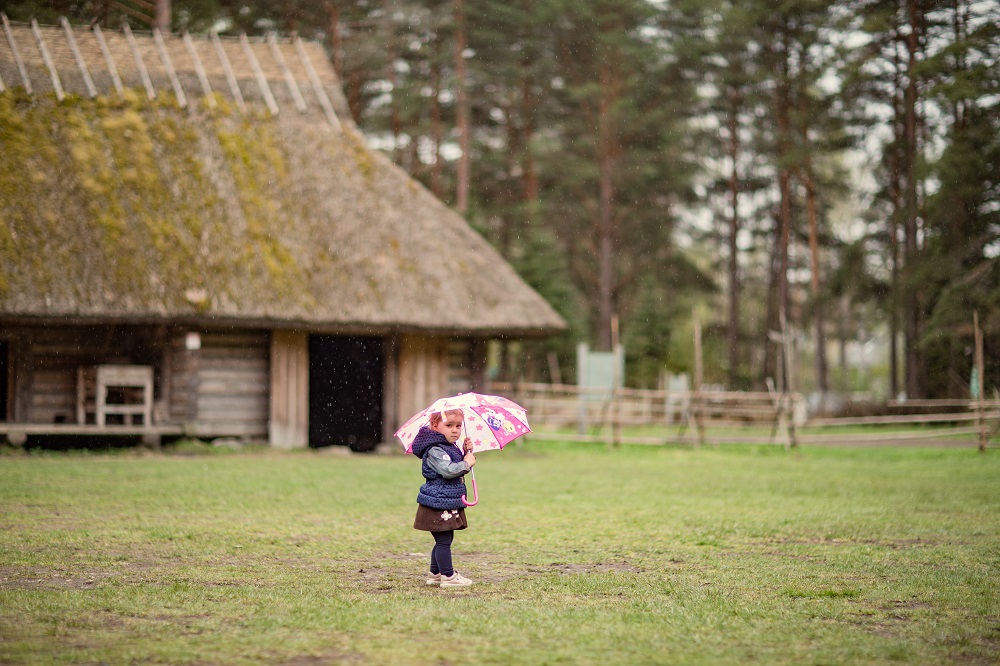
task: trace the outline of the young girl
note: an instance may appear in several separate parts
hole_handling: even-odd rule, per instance
[[[467,529],[467,522],[462,498],[466,493],[466,487],[462,477],[470,471],[476,462],[469,439],[464,440],[465,452],[455,445],[461,434],[464,418],[460,409],[431,414],[428,424],[420,429],[413,442],[412,453],[423,459],[422,472],[426,481],[421,487],[417,497],[418,506],[413,528],[431,532],[435,541],[426,583],[444,588],[469,586],[473,582],[453,569],[451,547],[455,530]]]

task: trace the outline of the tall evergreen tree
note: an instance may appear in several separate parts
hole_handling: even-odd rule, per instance
[[[592,328],[598,348],[609,349],[612,341],[612,320],[617,316],[626,321],[636,279],[662,277],[662,253],[670,253],[673,210],[686,186],[688,154],[684,148],[683,122],[687,100],[683,84],[676,79],[656,25],[652,5],[640,2],[564,3],[557,25],[557,58],[563,86],[557,92],[562,111],[557,118],[558,162],[544,165],[559,175],[546,204],[569,251],[575,276],[592,304]]]

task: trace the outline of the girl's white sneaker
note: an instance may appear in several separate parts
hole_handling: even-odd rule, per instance
[[[441,574],[440,583],[440,587],[444,588],[459,587],[466,587],[472,585],[473,581],[463,576],[456,571],[450,578]]]
[[[442,577],[440,573],[439,574],[435,574],[428,572],[425,583],[428,586],[435,586],[440,585]]]

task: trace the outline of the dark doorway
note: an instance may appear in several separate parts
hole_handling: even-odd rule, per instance
[[[348,445],[354,451],[370,451],[382,440],[382,409],[384,366],[383,339],[375,337],[358,337],[311,335],[309,340],[309,441],[311,446]]]
[[[4,421],[8,420],[8,410],[10,374],[9,373],[9,342],[0,340],[0,421]]]

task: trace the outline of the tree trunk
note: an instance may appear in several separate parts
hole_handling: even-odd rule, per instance
[[[740,93],[732,88],[729,95],[730,104],[728,124],[730,137],[728,147],[731,169],[728,185],[731,209],[729,219],[729,234],[728,243],[729,247],[728,274],[729,299],[728,344],[728,382],[730,390],[737,390],[737,386],[740,362],[739,351],[739,301],[740,287],[738,271],[738,247],[737,240],[739,229],[739,219],[738,206],[739,186],[738,163],[740,148],[738,115],[740,106]]]
[[[898,348],[900,295],[899,284],[899,246],[898,237],[899,217],[902,212],[898,159],[894,156],[891,160],[891,184],[892,210],[890,221],[891,287],[889,315],[890,335],[890,345],[889,349],[890,357],[890,395],[894,400],[899,392],[899,371],[898,364],[899,352]]]
[[[781,48],[776,98],[777,140],[777,150],[776,161],[779,166],[778,179],[780,200],[778,234],[778,291],[779,319],[783,312],[788,328],[791,328],[790,296],[788,280],[790,235],[792,223],[792,213],[790,179],[790,168],[786,163],[791,150],[790,121],[791,105],[789,49],[786,25],[782,25]],[[781,364],[782,386],[788,386],[789,377],[785,375],[788,364]]]
[[[901,79],[901,64],[898,58],[898,53],[894,48],[893,63],[893,134],[894,140],[888,156],[889,166],[891,212],[889,233],[891,264],[891,288],[889,314],[890,340],[889,352],[890,396],[894,399],[899,395],[899,352],[898,348],[900,308],[899,232],[900,222],[905,212],[905,206],[903,202],[902,165],[906,158],[900,154],[904,131],[903,90]],[[895,28],[898,37],[898,24]]]
[[[466,86],[466,70],[464,53],[466,49],[467,39],[464,0],[454,0],[455,40],[455,61],[457,126],[461,151],[456,176],[456,210],[463,215],[467,214],[469,203],[470,173],[471,162],[470,145],[470,121],[469,104]]]
[[[391,87],[390,108],[390,123],[393,140],[392,157],[396,165],[400,163],[400,151],[399,138],[402,132],[402,122],[399,110],[399,100],[400,94],[397,74],[395,65],[396,55],[396,40],[391,18],[391,12],[386,11],[387,75]]]
[[[342,39],[339,27],[340,8],[338,2],[328,2],[325,3],[329,18],[328,23],[328,30],[330,37],[330,46],[332,54],[332,63],[338,80],[343,81],[343,50]]]
[[[598,268],[599,274],[598,317],[598,343],[601,350],[612,350],[612,321],[614,314],[615,275],[614,270],[614,184],[613,177],[618,150],[616,124],[613,116],[617,95],[618,82],[608,58],[603,58],[600,73],[601,94],[598,121],[599,129],[599,171]]]
[[[431,173],[431,190],[437,198],[442,198],[442,163],[440,149],[443,138],[443,125],[440,101],[441,83],[440,65],[435,62],[432,66],[431,95],[431,105],[432,137],[434,145],[434,160]]]
[[[171,0],[156,0],[155,5],[155,14],[153,26],[163,33],[169,34],[171,30]]]
[[[921,359],[918,347],[920,334],[920,296],[914,273],[918,263],[917,223],[918,210],[917,167],[917,58],[920,45],[920,31],[922,20],[917,0],[907,0],[907,12],[909,20],[909,33],[906,40],[907,62],[907,83],[904,96],[904,112],[905,116],[904,139],[905,163],[904,177],[905,181],[905,239],[904,256],[907,288],[905,329],[906,345],[906,389],[909,398],[923,398]]]
[[[809,239],[811,263],[811,291],[814,307],[814,322],[816,338],[816,378],[818,390],[821,396],[825,396],[829,390],[827,371],[825,319],[824,305],[820,297],[820,288],[819,284],[820,270],[818,235],[818,224],[816,208],[816,196],[810,160],[806,157],[805,176],[809,230]]]
[[[512,240],[516,216],[515,211],[519,202],[517,173],[520,159],[519,152],[520,139],[512,107],[509,103],[503,102],[501,108],[503,109],[506,149],[504,156],[505,176],[503,180],[498,183],[498,200],[501,204],[500,211],[497,216],[499,220],[500,226],[497,238],[497,249],[503,257],[510,258],[512,253]]]
[[[955,192],[951,215],[953,238],[957,240],[965,238],[967,222],[967,206],[966,197],[960,192]],[[967,130],[967,107],[970,101],[964,97],[960,97],[954,100],[952,111],[953,121],[952,125],[953,141],[958,141],[960,137],[964,137]],[[967,37],[967,15],[968,9],[964,0],[954,0],[953,13],[953,39],[955,44],[963,44]],[[966,58],[963,50],[958,48],[955,57],[954,65],[956,78],[966,79]]]
[[[815,366],[817,389],[823,401],[829,389],[827,370],[825,319],[825,307],[820,294],[820,274],[821,270],[819,254],[818,223],[815,180],[811,162],[810,151],[809,126],[810,111],[807,94],[803,91],[800,98],[799,116],[801,140],[805,155],[801,169],[801,177],[806,193],[811,273],[810,287],[814,311],[815,345]],[[804,61],[807,56],[803,54]]]
[[[840,303],[841,314],[838,326],[839,348],[839,361],[842,389],[845,392],[850,392],[852,388],[850,380],[849,367],[847,359],[847,343],[849,334],[850,304],[850,296],[846,293],[841,296]]]
[[[532,88],[533,82],[531,76],[526,76],[522,79],[521,104],[521,114],[523,122],[521,141],[522,186],[528,221],[532,222],[536,221],[540,194],[538,170],[533,151],[533,142],[535,130],[535,98]],[[530,63],[526,61],[522,64],[526,69]]]
[[[769,335],[771,331],[779,331],[780,327],[779,310],[779,300],[780,290],[779,286],[780,246],[778,231],[776,227],[770,254],[766,313],[762,338],[764,353],[761,369],[761,382],[765,383],[769,378],[773,379],[777,377],[777,359],[779,352],[778,348]],[[776,225],[780,223],[775,220]]]

